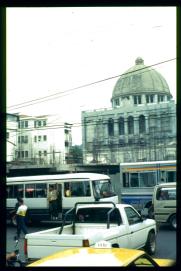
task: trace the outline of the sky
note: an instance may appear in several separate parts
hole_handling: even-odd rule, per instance
[[[76,127],[72,129],[73,144],[81,144],[81,111],[91,110],[111,107],[111,98],[114,86],[121,75],[134,65],[137,57],[142,57],[146,66],[154,65],[161,62],[166,62],[153,67],[166,79],[174,99],[176,99],[176,7],[55,7],[46,8],[7,8],[6,46],[7,56],[7,112],[24,114],[35,116],[53,114],[57,115],[53,124],[60,124],[64,122],[74,123]],[[29,106],[23,102],[30,102]],[[41,98],[48,96],[45,100]],[[89,86],[78,88],[85,85]]]

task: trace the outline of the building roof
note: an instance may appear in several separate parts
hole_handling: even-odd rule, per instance
[[[166,81],[162,75],[158,72],[152,68],[144,65],[144,60],[140,57],[138,57],[135,61],[135,65],[126,71],[118,80],[113,90],[112,98],[116,98],[121,96],[137,94],[148,94],[152,93],[154,94],[156,93],[161,94],[168,95],[172,98],[169,87]]]

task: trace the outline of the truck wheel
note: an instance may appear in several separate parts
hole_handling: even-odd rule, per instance
[[[171,229],[176,230],[177,224],[176,219],[176,215],[175,214],[171,216],[169,220],[169,222]]]
[[[156,237],[154,232],[152,231],[153,232],[149,232],[146,243],[145,248],[146,252],[150,255],[151,255],[155,254],[156,248]]]

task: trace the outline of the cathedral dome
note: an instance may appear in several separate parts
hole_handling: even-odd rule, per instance
[[[113,90],[112,99],[118,98],[122,96],[140,94],[160,94],[167,95],[171,97],[172,97],[169,87],[166,81],[162,75],[158,72],[152,68],[144,65],[144,60],[140,57],[138,57],[135,62],[135,65],[126,71],[118,80]]]

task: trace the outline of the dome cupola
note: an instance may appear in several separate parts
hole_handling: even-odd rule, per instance
[[[112,102],[117,99],[120,98],[129,97],[133,95],[140,95],[145,94],[143,95],[152,94],[165,95],[170,98],[172,98],[169,87],[166,81],[162,75],[154,69],[150,67],[145,66],[144,64],[144,60],[140,57],[138,57],[135,61],[135,65],[126,71],[118,80],[113,90],[112,97]]]

